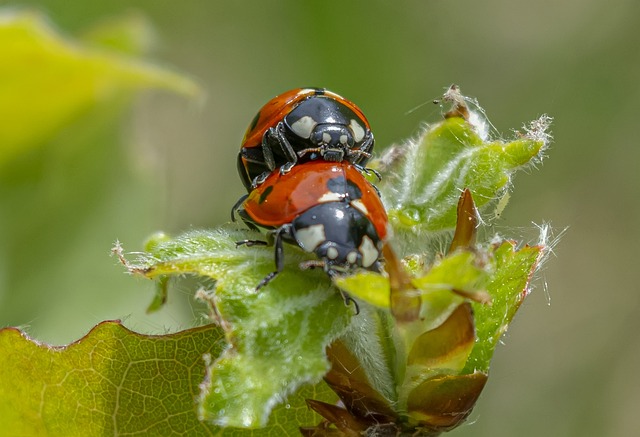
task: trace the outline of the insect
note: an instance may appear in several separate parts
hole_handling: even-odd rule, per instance
[[[346,162],[330,162],[323,160],[316,160],[295,165],[285,176],[276,171],[271,173],[262,184],[240,200],[238,206],[234,207],[238,214],[249,227],[269,229],[268,241],[243,240],[237,244],[274,244],[276,270],[265,277],[257,286],[257,290],[265,286],[283,270],[284,264],[283,242],[297,245],[305,251],[316,255],[317,259],[301,263],[301,268],[322,268],[330,276],[348,272],[358,267],[376,271],[381,270],[379,261],[383,244],[387,235],[387,214],[376,189],[369,183],[355,166]]]
[[[374,140],[369,123],[363,113],[355,104],[333,92],[319,88],[299,88],[291,90],[273,98],[260,109],[249,126],[242,141],[237,163],[240,176],[248,192],[262,183],[272,171],[279,167],[282,174],[287,173],[299,160],[304,161],[320,159],[333,162],[346,161],[365,171],[364,166],[371,156]]]

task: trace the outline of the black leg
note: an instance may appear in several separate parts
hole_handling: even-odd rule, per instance
[[[269,171],[273,171],[276,165],[273,153],[272,146],[278,146],[278,141],[277,136],[275,128],[269,128],[264,132],[262,140],[262,149],[264,161]]]
[[[380,183],[382,179],[381,174],[376,170],[372,168],[364,167],[358,164],[354,164],[354,168],[355,167],[361,172],[366,174],[367,175],[374,174]]]
[[[244,202],[248,197],[248,194],[244,194],[246,195],[241,196],[238,200],[233,206],[231,212],[231,218],[232,222],[236,222],[235,215],[235,211],[239,209],[239,208]]]
[[[359,315],[360,314],[360,310],[359,305],[356,300],[351,297],[346,293],[340,289],[340,293],[343,299],[344,303],[347,307],[352,303],[353,303],[355,310],[355,315]]]
[[[256,188],[264,182],[271,173],[272,172],[264,172],[259,175],[255,177],[251,183],[251,189],[255,189]]]
[[[371,153],[373,149],[374,145],[374,138],[372,134],[370,134],[360,148],[359,151],[361,151],[361,155],[363,159],[356,161],[359,163],[365,160],[365,157],[367,161],[371,156]]]
[[[286,224],[274,231],[273,235],[274,239],[275,253],[275,258],[276,270],[267,275],[258,285],[255,290],[258,291],[265,286],[279,274],[283,270],[284,266],[284,257],[283,238],[283,234],[287,234],[291,232],[291,224]]]
[[[266,241],[260,240],[253,240],[245,239],[247,240],[242,240],[235,243],[237,248],[238,247],[244,245],[249,246],[247,247],[256,246],[267,246],[270,244]]]
[[[267,130],[263,136],[262,146],[265,162],[271,171],[276,168],[276,162],[274,156],[274,148],[276,148],[283,156],[286,161],[285,164],[290,163],[291,167],[297,163],[298,156],[286,137],[284,131],[284,124],[281,122],[274,127]]]

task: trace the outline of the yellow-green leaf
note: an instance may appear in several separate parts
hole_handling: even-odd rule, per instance
[[[48,139],[63,126],[97,104],[113,101],[145,88],[161,88],[192,96],[198,93],[198,87],[189,79],[170,71],[119,53],[81,44],[61,35],[37,13],[2,10],[0,14],[0,105],[0,118],[2,125],[0,132],[0,166],[7,163],[14,157]]]
[[[529,163],[540,159],[550,139],[547,131],[551,118],[544,116],[527,127],[524,135],[511,141],[493,140],[481,136],[470,122],[460,117],[452,117],[430,126],[418,140],[398,147],[403,158],[395,173],[384,177],[379,185],[389,212],[389,219],[397,229],[409,235],[408,241],[422,240],[418,236],[425,231],[435,232],[452,229],[456,222],[456,207],[462,190],[469,189],[473,195],[476,204],[479,208],[494,200],[507,188],[513,173]]]
[[[3,432],[11,430],[11,435],[30,436],[54,435],[67,436],[119,435],[141,433],[149,435],[210,435],[213,429],[198,421],[194,399],[205,373],[205,363],[201,356],[206,353],[217,356],[225,345],[223,335],[220,329],[210,325],[164,336],[152,336],[137,334],[125,328],[118,322],[102,322],[80,340],[68,346],[54,347],[37,343],[16,329],[9,328],[0,331],[0,427]]]
[[[209,231],[191,231],[172,239],[162,234],[150,240],[135,265],[129,265],[130,270],[150,278],[163,280],[169,276],[192,274],[215,281],[215,289],[211,294],[211,303],[223,323],[229,347],[211,363],[200,401],[199,414],[206,420],[221,426],[255,428],[267,425],[272,410],[303,385],[319,383],[329,369],[330,365],[325,352],[326,347],[344,331],[351,317],[352,309],[345,306],[342,298],[323,272],[301,271],[297,264],[302,260],[302,251],[290,245],[285,247],[286,263],[284,271],[257,293],[256,286],[274,267],[273,247],[235,245],[237,241],[262,238],[260,234],[228,225]],[[161,302],[165,289],[161,287],[154,303]]]

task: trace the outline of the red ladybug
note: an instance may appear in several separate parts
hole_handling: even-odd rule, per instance
[[[379,260],[383,243],[387,235],[387,215],[376,189],[369,183],[355,166],[346,162],[330,162],[322,160],[315,160],[296,165],[285,176],[276,171],[271,173],[262,184],[241,200],[241,206],[235,208],[248,226],[270,229],[269,240],[274,242],[276,270],[262,280],[256,289],[266,286],[284,267],[283,241],[297,245],[307,252],[314,253],[319,260],[304,262],[302,268],[321,267],[331,276],[360,267],[376,271],[380,269]],[[263,241],[246,240],[237,244],[268,244]]]
[[[238,157],[238,170],[243,183],[248,191],[262,183],[273,170],[279,167],[282,174],[290,170],[299,160],[312,160],[321,159],[333,162],[347,161],[358,166],[362,169],[371,156],[374,140],[368,121],[360,109],[352,102],[330,91],[319,88],[299,88],[284,93],[270,100],[256,115],[245,133]]]

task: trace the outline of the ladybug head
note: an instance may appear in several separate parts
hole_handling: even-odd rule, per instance
[[[341,162],[344,158],[345,152],[353,147],[354,142],[351,133],[344,126],[327,124],[328,125],[318,125],[314,130],[309,139],[313,145],[317,146],[319,150],[319,155],[325,160],[335,162]]]
[[[285,123],[291,141],[302,146],[297,148],[299,157],[306,156],[310,159],[322,158],[327,161],[339,162],[345,160],[355,163],[364,163],[370,156],[370,151],[373,146],[373,138],[366,121],[362,119],[350,109],[338,100],[320,96],[315,96],[302,102],[285,117]]]
[[[307,263],[307,267],[321,267],[330,274],[350,271],[357,267],[376,269],[380,253],[381,242],[372,224],[362,213],[345,202],[330,202],[317,205],[301,215],[292,223],[297,244],[307,252],[313,252],[319,261]]]

